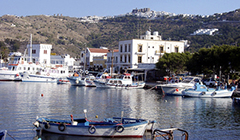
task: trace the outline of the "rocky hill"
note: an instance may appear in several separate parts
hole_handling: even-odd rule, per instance
[[[19,17],[11,15],[5,15],[0,18],[0,41],[5,43],[0,43],[0,47],[4,45],[11,51],[15,48],[9,43],[9,40],[14,40],[21,44],[17,48],[18,51],[23,52],[29,42],[31,33],[33,37],[33,43],[46,43],[54,45],[52,51],[58,54],[63,54],[67,53],[73,56],[78,57],[82,49],[86,47],[98,47],[102,46],[110,48],[117,48],[118,42],[119,40],[123,40],[137,38],[142,34],[144,34],[150,27],[152,31],[158,31],[162,35],[164,40],[190,40],[190,51],[196,51],[202,47],[211,47],[212,45],[227,44],[233,44],[237,45],[240,44],[240,9],[229,12],[207,16],[191,15],[179,15],[150,11],[148,10],[144,12],[135,11],[119,16],[98,18],[100,17],[91,17],[79,18],[55,15],[51,16],[41,15],[35,16]],[[213,36],[204,35],[198,36],[190,36],[193,32],[202,28],[215,28],[219,29],[218,33]]]

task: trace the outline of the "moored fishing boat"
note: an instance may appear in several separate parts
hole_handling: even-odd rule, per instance
[[[166,95],[173,95],[182,96],[182,91],[189,88],[193,88],[195,84],[195,83],[200,82],[201,84],[201,78],[197,77],[193,77],[189,76],[190,77],[185,77],[185,79],[181,82],[175,83],[175,81],[173,81],[167,84],[160,84],[156,86],[159,87],[157,86],[162,87],[159,89],[162,89]]]
[[[9,62],[7,68],[1,69],[0,70],[0,81],[21,81],[22,79],[20,73],[25,72],[23,71],[33,74],[31,73],[36,73],[42,67],[39,65],[34,64],[36,63],[31,63],[26,61],[27,58],[24,56],[22,56],[20,52],[15,52],[10,54]]]
[[[47,132],[60,134],[67,135],[89,136],[92,137],[143,137],[144,134],[148,124],[149,124],[149,121],[144,119],[139,119],[120,117],[107,118],[103,121],[96,121],[88,120],[85,114],[85,118],[76,119],[71,116],[71,120],[61,120],[53,119],[41,118],[37,118],[36,123],[35,121],[34,125],[37,129],[37,131],[45,131]]]
[[[99,83],[102,83],[103,84],[107,82],[107,80],[111,78],[110,74],[109,74],[105,72],[102,72],[97,74],[95,79],[94,82],[97,83],[95,82]]]
[[[106,80],[106,82],[102,83],[104,82],[95,82],[95,83],[97,87],[106,88],[128,88],[126,89],[133,88],[143,88],[145,86],[145,82],[141,81],[133,81],[133,75],[132,75],[128,73],[124,73],[120,78],[111,78]]]
[[[183,96],[187,97],[191,97],[208,98],[226,98],[231,97],[233,92],[236,89],[233,87],[229,90],[226,88],[223,89],[219,87],[216,89],[212,88],[208,88],[204,85],[203,85],[196,83],[195,87],[194,89],[190,88],[191,89],[186,89],[183,91],[182,92]]]
[[[74,73],[73,76],[69,77],[67,77],[67,78],[71,84],[71,85],[76,86],[81,86],[92,87],[96,87],[95,83],[94,82],[95,77],[92,75],[87,75],[83,76],[77,73]]]

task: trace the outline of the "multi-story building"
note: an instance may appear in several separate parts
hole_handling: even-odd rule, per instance
[[[27,61],[30,61],[34,63],[38,63],[44,65],[42,66],[54,67],[58,67],[67,66],[71,69],[73,67],[75,59],[70,57],[71,56],[67,54],[60,56],[62,55],[51,55],[52,44],[32,44],[32,46],[28,45],[27,44],[28,52],[28,57],[26,58],[30,59]],[[33,48],[30,48],[31,47]],[[31,51],[33,52],[30,52]]]
[[[182,41],[174,41],[162,40],[162,38],[158,33],[156,30],[152,35],[150,31],[147,31],[145,35],[141,35],[139,39],[135,39],[120,41],[118,46],[119,48],[119,52],[114,54],[110,53],[107,54],[108,59],[107,63],[107,67],[109,70],[112,65],[111,59],[113,54],[114,59],[113,61],[114,69],[115,71],[119,70],[122,71],[131,68],[150,68],[148,67],[154,68],[160,57],[161,58],[164,54],[165,53],[171,53],[173,52],[180,53],[184,52],[184,42]]]
[[[32,47],[31,45],[27,45],[28,53],[29,60],[27,61],[32,61],[34,63],[39,63],[45,65],[49,65],[51,64],[50,59],[50,57],[52,46],[51,44],[32,44]]]
[[[81,52],[81,61],[83,65],[85,63],[86,64],[85,67],[87,68],[93,66],[94,66],[93,63],[93,58],[96,57],[102,57],[102,56],[107,54],[109,52],[108,48],[102,47],[98,48],[85,48],[87,49]]]
[[[71,69],[72,69],[74,65],[75,59],[69,56],[71,55],[67,54],[64,54],[66,55],[52,55],[50,56],[51,60],[51,65],[60,66],[68,66],[70,70]]]

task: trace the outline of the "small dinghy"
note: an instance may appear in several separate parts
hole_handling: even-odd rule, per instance
[[[46,118],[37,118],[35,123],[32,124],[37,128],[37,131],[44,131],[52,133],[67,135],[71,135],[93,137],[143,137],[148,125],[150,125],[150,123],[148,120],[142,119],[127,118],[121,117],[106,118],[105,120],[101,121],[96,121],[88,120],[86,117],[86,110],[84,110],[85,116],[85,118],[75,119],[71,114],[71,119],[67,120],[48,119]]]
[[[64,78],[60,78],[57,80],[57,84],[66,84],[70,83],[68,79]]]

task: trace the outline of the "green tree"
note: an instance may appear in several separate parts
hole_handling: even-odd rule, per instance
[[[188,52],[184,53],[165,53],[162,58],[159,59],[158,63],[156,63],[156,67],[159,69],[164,70],[170,73],[173,73],[178,74],[187,70],[187,67],[186,66],[188,62],[191,58],[192,57],[190,53]]]

